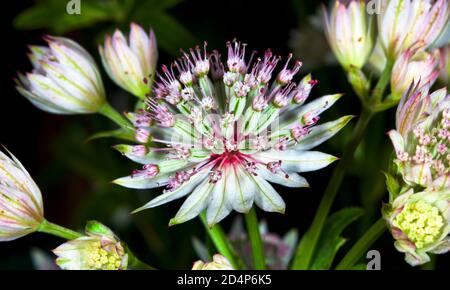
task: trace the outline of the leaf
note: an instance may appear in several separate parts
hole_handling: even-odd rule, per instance
[[[330,268],[335,256],[338,251],[346,241],[346,239],[341,237],[343,230],[350,224],[361,216],[364,212],[362,209],[354,207],[349,207],[339,211],[328,218],[325,224],[325,229],[319,239],[316,254],[313,259],[311,269],[328,269]]]
[[[59,34],[63,34],[76,29],[88,27],[96,23],[115,19],[121,16],[124,12],[122,7],[117,7],[117,1],[99,1],[85,0],[81,1],[81,14],[68,14],[67,9],[68,1],[52,0],[38,1],[38,3],[22,12],[15,18],[13,24],[15,28],[19,29],[28,30],[44,28],[48,28],[54,33]]]
[[[362,264],[357,264],[351,267],[350,270],[367,270],[367,266],[368,265],[364,264],[360,263]]]
[[[387,189],[390,194],[389,199],[390,199],[390,203],[399,195],[400,191],[400,185],[395,177],[390,174],[386,172],[383,172],[386,178],[386,185]]]

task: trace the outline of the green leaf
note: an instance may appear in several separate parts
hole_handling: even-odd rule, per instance
[[[397,196],[399,195],[400,191],[400,185],[396,178],[390,174],[386,172],[383,172],[386,178],[386,185],[387,189],[390,194],[389,198],[390,202],[390,203],[394,201]]]
[[[367,270],[367,266],[368,265],[364,264],[360,263],[362,264],[357,264],[351,267],[350,270]]]
[[[314,269],[329,269],[337,252],[347,240],[341,237],[341,235],[344,229],[363,214],[363,210],[355,207],[350,207],[341,210],[328,218],[325,224],[324,230],[319,240],[316,253],[318,253],[314,256],[311,268]]]
[[[67,13],[67,7],[68,1],[52,0],[44,0],[23,11],[14,19],[13,24],[16,29],[30,30],[34,29],[47,28],[52,32],[58,34],[63,34],[70,31],[91,26],[96,23],[115,19],[120,16],[118,13],[123,14],[123,9],[118,9],[117,5],[117,1],[101,1],[85,0],[81,1],[81,14],[71,14]]]

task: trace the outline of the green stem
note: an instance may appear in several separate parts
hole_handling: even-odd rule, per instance
[[[327,187],[311,226],[307,233],[307,238],[304,238],[297,249],[295,258],[292,265],[292,269],[308,269],[310,265],[315,249],[327,217],[347,169],[353,159],[354,153],[361,141],[367,128],[367,126],[374,114],[372,111],[364,107],[360,117],[356,125],[351,138],[344,151],[342,157],[333,172],[333,174]]]
[[[58,225],[47,221],[48,220],[44,220],[39,227],[37,231],[40,232],[49,234],[69,240],[72,240],[83,236],[82,234],[64,227]]]
[[[370,99],[369,100],[369,105],[375,106],[379,104],[383,97],[385,91],[390,82],[392,70],[394,63],[393,61],[389,60],[386,63],[385,67],[372,93],[372,95]]]
[[[251,207],[253,208],[245,215],[245,219],[248,232],[251,245],[253,261],[254,268],[257,270],[265,270],[266,268],[263,243],[261,236],[257,217],[255,207]]]
[[[355,244],[349,251],[335,268],[337,270],[342,270],[349,269],[366,253],[369,248],[382,234],[386,229],[386,223],[382,217],[377,221],[371,227]]]
[[[245,267],[242,261],[240,261],[231,246],[226,236],[221,227],[217,224],[212,227],[208,226],[205,213],[202,213],[200,216],[201,220],[205,227],[213,243],[218,251],[229,260],[232,265],[234,269],[241,269]]]
[[[132,128],[130,122],[125,118],[110,105],[109,103],[105,102],[103,106],[99,108],[99,113],[105,116],[114,122],[121,127],[125,129],[129,130]]]
[[[156,269],[145,263],[138,259],[128,247],[127,245],[126,247],[126,251],[128,255],[128,269],[133,270],[154,270]]]

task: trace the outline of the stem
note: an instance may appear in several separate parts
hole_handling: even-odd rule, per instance
[[[205,212],[200,215],[201,220],[205,227],[210,237],[219,253],[226,257],[232,265],[234,269],[241,269],[245,267],[242,261],[239,260],[239,257],[236,256],[225,234],[220,226],[216,224],[216,225],[210,228],[207,223]]]
[[[48,220],[43,220],[37,231],[49,234],[69,240],[72,240],[83,236],[82,234],[64,227],[58,225],[47,221]]]
[[[127,245],[126,247],[126,251],[128,255],[128,269],[133,270],[156,270],[156,269],[149,265],[145,263],[138,259],[128,247]]]
[[[386,88],[390,82],[392,70],[394,63],[392,60],[387,60],[385,67],[372,93],[372,97],[369,100],[370,104],[379,104],[382,99],[383,96]]]
[[[248,232],[251,245],[253,261],[254,268],[257,270],[265,270],[266,268],[263,244],[259,228],[255,207],[252,207],[250,211],[245,215],[245,219]]]
[[[302,240],[297,249],[295,258],[292,267],[294,269],[308,269],[323,227],[333,202],[344,177],[345,173],[353,158],[355,151],[362,139],[366,130],[368,124],[374,114],[373,112],[365,107],[364,106],[361,115],[355,127],[351,138],[347,145],[339,162],[335,169],[322,199],[311,226],[307,233],[308,238]]]
[[[105,102],[103,106],[99,108],[99,113],[103,115],[111,120],[121,127],[128,130],[132,128],[130,122],[114,109],[109,103]]]
[[[350,269],[361,257],[367,250],[381,235],[386,229],[386,224],[383,218],[378,219],[371,227],[354,245],[335,268],[337,270],[341,270]]]

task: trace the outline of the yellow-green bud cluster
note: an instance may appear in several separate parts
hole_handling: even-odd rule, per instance
[[[87,266],[93,270],[117,270],[121,267],[122,259],[115,250],[111,250],[113,251],[108,251],[102,248],[100,241],[97,241],[92,243],[89,247],[87,261]]]
[[[414,203],[407,203],[404,208],[395,218],[393,222],[394,226],[402,230],[406,235],[410,241],[414,243],[417,248],[420,249],[436,241],[440,237],[441,231],[444,225],[444,220],[437,207],[429,204],[421,200]]]

